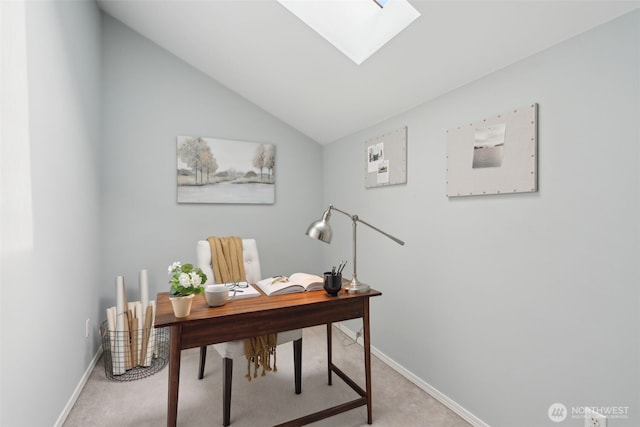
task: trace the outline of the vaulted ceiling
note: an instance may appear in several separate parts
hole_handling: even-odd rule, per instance
[[[408,0],[422,14],[412,24],[360,65],[355,64],[275,0],[97,0],[104,11],[245,98],[322,144],[329,143],[419,105],[639,7],[640,1],[451,1]]]

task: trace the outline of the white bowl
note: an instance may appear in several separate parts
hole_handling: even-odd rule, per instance
[[[205,297],[209,306],[211,307],[215,307],[224,305],[227,301],[229,297],[229,291],[226,285],[222,284],[223,285],[208,285],[205,289]]]

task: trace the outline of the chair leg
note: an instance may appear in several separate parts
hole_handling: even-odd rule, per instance
[[[294,354],[294,365],[295,387],[295,393],[300,395],[301,391],[301,378],[302,348],[302,338],[298,339],[293,342]]]
[[[233,359],[229,358],[223,358],[223,426],[230,426],[230,417],[231,395],[232,383],[233,363]]]
[[[207,352],[207,348],[206,346],[202,346],[201,348],[200,346],[200,361],[199,368],[198,379],[203,379],[204,370],[205,366]]]

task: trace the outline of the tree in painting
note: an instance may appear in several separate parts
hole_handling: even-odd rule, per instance
[[[206,150],[208,151],[203,152],[202,161],[202,168],[206,173],[206,182],[209,183],[211,175],[215,173],[218,168],[218,164],[213,154],[210,150]]]
[[[192,137],[186,139],[180,146],[178,149],[178,155],[181,161],[188,165],[188,167],[192,169],[195,174],[195,182],[198,183],[198,171],[200,171],[200,184],[204,183],[203,171],[207,170],[207,184],[209,181],[209,177],[211,173],[215,173],[218,167],[217,162],[208,144],[200,137]]]
[[[275,166],[275,146],[271,144],[266,146],[264,153],[264,166],[268,171],[270,180],[273,181],[273,177]]]
[[[252,163],[254,167],[260,170],[260,179],[264,181],[264,175],[263,170],[267,168],[268,176],[268,180],[272,180],[275,167],[275,146],[272,144],[261,144],[256,147]]]
[[[261,144],[256,147],[255,153],[254,151],[253,163],[252,161],[253,166],[260,170],[260,175],[262,180],[263,174],[263,170],[265,166],[265,148],[264,144]]]

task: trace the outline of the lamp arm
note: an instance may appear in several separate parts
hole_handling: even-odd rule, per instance
[[[370,224],[365,221],[360,219],[356,216],[356,221],[360,222],[375,230],[401,245],[405,245],[405,242],[389,234]]]
[[[383,231],[376,227],[361,219],[356,215],[352,215],[333,206],[334,205],[329,205],[328,211],[334,210],[339,212],[351,218],[355,222],[359,222],[375,230],[401,245],[406,244],[401,240]]]
[[[327,210],[327,212],[331,212],[329,211],[333,210],[337,211],[347,216],[353,220],[356,220],[357,216],[354,219],[354,215],[352,215],[344,211],[337,208],[330,204]]]

